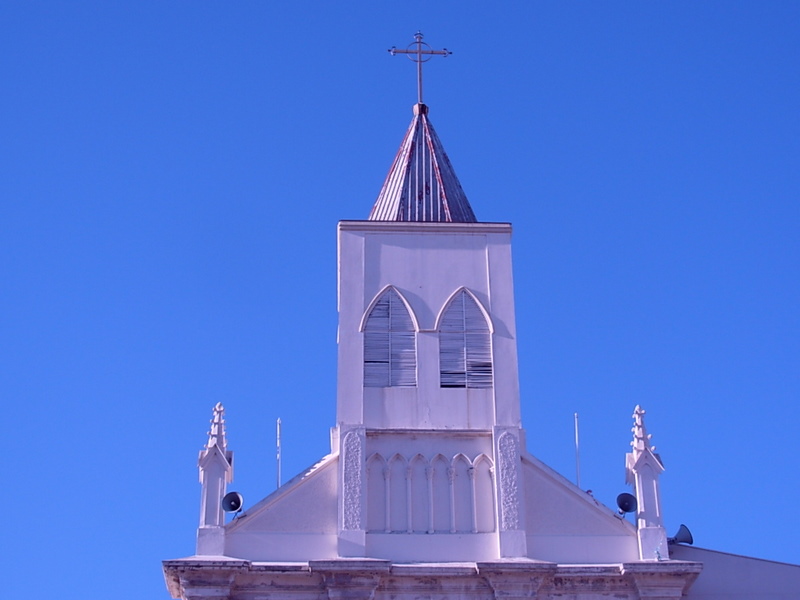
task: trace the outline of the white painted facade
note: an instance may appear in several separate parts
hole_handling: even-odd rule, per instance
[[[339,337],[337,420],[331,434],[331,453],[225,525],[219,504],[232,477],[233,457],[226,444],[222,406],[215,407],[210,438],[200,455],[201,517],[195,556],[164,562],[165,578],[172,597],[185,599],[350,598],[378,599],[419,598],[515,598],[628,599],[797,598],[800,593],[800,568],[667,544],[658,484],[663,465],[651,447],[639,406],[634,413],[634,440],[625,465],[638,502],[635,526],[527,453],[521,427],[511,249],[511,225],[503,223],[393,221],[341,221],[338,230],[338,285]]]

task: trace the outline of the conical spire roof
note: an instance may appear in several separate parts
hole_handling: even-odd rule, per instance
[[[414,117],[395,158],[378,197],[369,216],[369,220],[382,221],[432,222],[478,222],[446,153],[428,118],[428,106],[419,102],[414,107]]]

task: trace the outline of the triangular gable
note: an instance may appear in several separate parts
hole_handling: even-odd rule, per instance
[[[637,559],[637,538],[634,526],[594,498],[587,492],[580,489],[533,456],[525,453],[522,460],[526,511],[526,528],[528,556],[535,559],[555,562],[612,563],[624,562]]]
[[[337,523],[337,473],[338,455],[327,456],[295,477],[226,525],[226,536],[230,538],[238,533],[256,532],[293,533],[336,533]]]

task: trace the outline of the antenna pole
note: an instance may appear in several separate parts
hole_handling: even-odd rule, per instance
[[[579,417],[578,412],[574,412],[574,431],[575,441],[576,463],[576,483],[577,487],[581,488],[580,477],[580,460],[579,437]]]
[[[281,420],[279,417],[276,422],[276,452],[277,472],[276,476],[278,489],[281,485]]]

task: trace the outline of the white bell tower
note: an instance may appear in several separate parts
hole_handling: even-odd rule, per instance
[[[417,103],[410,126],[368,220],[340,222],[338,232],[339,296],[339,343],[337,421],[340,464],[339,551],[343,556],[420,557],[420,537],[408,534],[426,533],[422,560],[457,560],[460,555],[486,558],[525,556],[524,511],[520,508],[521,440],[510,223],[478,223],[428,117],[428,106]]]

